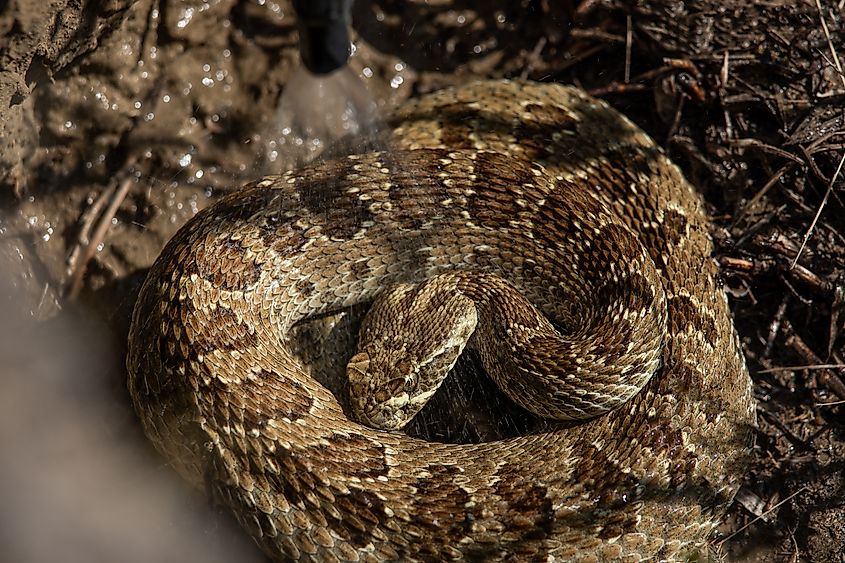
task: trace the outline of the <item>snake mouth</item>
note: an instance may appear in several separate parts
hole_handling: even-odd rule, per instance
[[[410,401],[410,397],[406,392],[382,402],[374,405],[369,405],[363,410],[358,411],[358,417],[361,422],[375,429],[389,431],[399,431],[410,422],[410,418],[406,414]]]
[[[423,390],[418,389],[414,392],[401,391],[380,401],[365,397],[361,400],[355,398],[351,400],[354,413],[359,422],[378,430],[393,431],[403,430],[425,406],[437,391],[436,387],[431,389]]]
[[[409,351],[407,338],[396,338],[396,334],[372,336],[362,329],[362,333],[370,337],[363,345],[359,342],[358,352],[347,361],[346,371],[352,414],[359,422],[380,430],[401,430],[411,421],[433,396],[454,361],[443,367],[428,357],[421,357]],[[432,365],[442,373],[442,377],[432,378],[425,370]]]

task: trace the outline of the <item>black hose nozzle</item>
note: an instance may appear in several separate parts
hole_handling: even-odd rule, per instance
[[[301,57],[304,65],[312,74],[328,74],[345,65],[350,55],[350,43],[349,30],[352,0],[293,0],[293,6],[297,13]]]

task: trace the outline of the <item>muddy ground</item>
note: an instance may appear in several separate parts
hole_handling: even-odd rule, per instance
[[[0,304],[0,542],[9,561],[174,560],[262,560],[250,543],[197,495],[186,491],[146,446],[127,400],[122,363],[129,316],[140,281],[165,241],[196,211],[280,162],[268,163],[268,134],[285,91],[289,100],[318,100],[318,115],[328,114],[356,82],[363,83],[376,117],[404,98],[479,77],[519,77],[579,84],[630,116],[664,146],[706,198],[713,220],[713,233],[758,400],[759,432],[745,484],[715,542],[716,552],[729,561],[845,561],[845,388],[841,377],[845,357],[845,215],[842,162],[845,157],[845,35],[843,3],[834,0],[700,1],[524,0],[402,2],[358,0],[354,9],[354,47],[349,81],[320,99],[298,69],[295,17],[288,3],[265,0],[90,2],[13,0],[0,9]],[[281,152],[303,148],[289,135]]]

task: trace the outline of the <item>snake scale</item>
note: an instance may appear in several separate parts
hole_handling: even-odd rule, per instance
[[[246,186],[196,215],[172,238],[150,270],[134,310],[127,362],[129,392],[147,435],[177,472],[224,504],[270,557],[277,561],[485,560],[625,561],[685,559],[701,551],[739,486],[755,420],[749,379],[714,261],[703,204],[678,170],[648,136],[620,114],[574,87],[493,80],[437,92],[403,104],[391,117],[392,135],[363,154],[340,156]],[[303,319],[370,302],[392,284],[421,282],[447,272],[497,276],[513,286],[566,332],[570,317],[589,312],[608,297],[601,287],[584,279],[617,277],[614,264],[636,263],[630,240],[638,239],[665,293],[666,320],[655,374],[633,398],[608,413],[568,427],[558,426],[512,438],[473,444],[442,444],[372,429],[349,418],[333,394],[311,377],[288,333]],[[618,356],[612,346],[594,343],[588,352],[607,364]],[[627,332],[628,302],[622,299],[619,333]],[[607,228],[625,235],[615,244]]]

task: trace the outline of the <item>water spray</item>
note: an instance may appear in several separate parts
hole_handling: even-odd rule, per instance
[[[276,114],[267,133],[267,143],[265,173],[279,173],[317,158],[325,148],[338,143],[341,138],[345,141],[376,127],[376,105],[363,82],[347,64],[352,48],[349,34],[352,0],[293,0],[293,6],[297,13],[300,50],[302,65],[291,75],[280,98]]]

